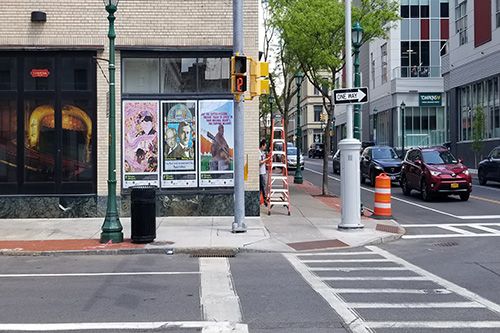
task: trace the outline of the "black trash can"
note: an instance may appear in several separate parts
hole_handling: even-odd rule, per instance
[[[136,186],[132,188],[131,195],[131,238],[133,243],[146,243],[153,242],[156,237],[156,187],[150,186]]]

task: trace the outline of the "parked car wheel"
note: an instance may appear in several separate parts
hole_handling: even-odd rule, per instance
[[[480,168],[478,172],[478,176],[479,184],[482,185],[486,185],[487,181],[487,179],[484,174],[484,171],[481,169]]]
[[[401,185],[402,191],[405,196],[409,196],[411,193],[411,188],[409,188],[408,183],[405,177],[402,177],[401,180]]]
[[[470,192],[465,192],[467,193],[462,193],[458,196],[460,196],[460,200],[463,201],[468,201],[468,200],[470,196]]]
[[[427,184],[425,180],[422,180],[421,185],[421,191],[422,199],[425,201],[430,201],[432,198],[432,196],[428,188]]]

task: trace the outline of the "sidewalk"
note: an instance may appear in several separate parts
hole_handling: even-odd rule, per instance
[[[344,231],[337,230],[337,226],[340,222],[340,199],[335,197],[321,197],[319,188],[306,181],[300,185],[294,185],[292,179],[291,190],[292,205],[290,217],[283,207],[274,207],[269,217],[265,207],[261,206],[261,217],[246,217],[247,232],[234,234],[230,231],[234,217],[157,217],[157,233],[155,242],[147,244],[133,244],[130,239],[130,218],[121,218],[125,241],[117,244],[100,244],[99,239],[103,218],[67,219],[0,219],[0,255],[93,254],[171,253],[198,253],[206,255],[241,251],[262,252],[289,252],[335,248],[354,247],[391,241],[400,238],[404,231],[395,221],[379,221],[363,217],[364,229]]]

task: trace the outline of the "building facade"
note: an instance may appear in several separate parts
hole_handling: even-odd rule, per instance
[[[116,139],[117,151],[116,176],[120,215],[130,214],[130,188],[139,185],[157,186],[157,215],[233,215],[234,162],[233,97],[230,91],[230,58],[232,54],[232,5],[225,0],[203,1],[184,0],[162,1],[120,1],[116,15]],[[63,5],[58,0],[34,1],[6,0],[0,15],[0,118],[0,218],[25,217],[85,217],[104,216],[107,193],[109,89],[106,59],[109,53],[107,14],[101,1],[91,3],[81,0]],[[258,101],[245,102],[245,153],[248,172],[245,183],[247,215],[259,215],[258,184]],[[258,1],[244,1],[244,38],[245,54],[258,58]]]
[[[447,52],[446,43],[449,37],[449,4],[447,0],[401,0],[400,5],[401,20],[389,33],[389,38],[385,40],[376,40],[370,43],[368,47],[369,79],[364,82],[369,88],[370,93],[369,112],[369,125],[365,128],[369,130],[369,139],[377,144],[388,145],[401,149],[403,142],[405,147],[439,145],[445,143],[448,137],[448,118],[444,101],[444,90],[441,72],[441,56]],[[404,143],[401,136],[404,135]]]
[[[443,59],[443,74],[448,106],[450,110],[450,124],[451,146],[452,152],[458,157],[464,160],[467,165],[474,167],[477,161],[486,156],[493,147],[500,145],[500,92],[499,88],[500,72],[500,0],[457,0],[450,4],[450,29],[449,52]],[[478,109],[482,109],[485,115],[484,132],[476,137],[483,142],[480,152],[476,153],[472,150],[472,144],[475,135],[474,124]]]

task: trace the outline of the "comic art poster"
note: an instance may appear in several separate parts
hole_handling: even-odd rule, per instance
[[[159,136],[158,101],[123,101],[123,155],[123,166],[124,188],[136,185],[153,185],[158,186],[158,178],[159,173],[158,166],[158,138]]]
[[[197,112],[197,106],[196,101],[167,101],[162,103],[162,155],[163,159],[162,164],[161,181],[162,187],[197,187],[196,164],[196,152],[197,124],[196,120]]]
[[[234,186],[234,133],[233,100],[204,100],[199,102],[200,121],[200,186],[211,187],[215,187]]]

